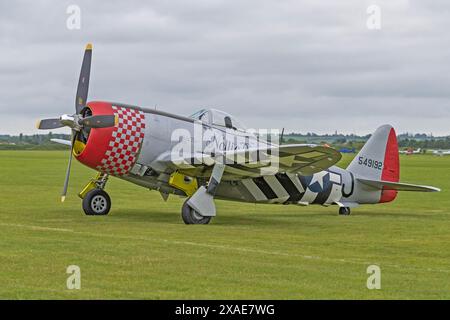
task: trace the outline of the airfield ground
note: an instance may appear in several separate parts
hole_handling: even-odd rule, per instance
[[[147,190],[114,178],[110,179],[107,189],[112,198],[113,207],[109,216],[100,217],[84,216],[77,193],[94,172],[74,161],[68,199],[63,205],[59,201],[68,155],[62,151],[0,151],[0,298],[7,299],[83,299],[127,298],[172,299],[191,298],[214,299],[317,299],[361,299],[401,298],[450,299],[450,157],[437,157],[425,155],[401,156],[402,181],[438,186],[444,190],[440,194],[402,193],[395,203],[355,208],[350,216],[337,216],[337,208],[258,205],[218,201],[218,216],[207,226],[183,225],[179,212],[183,199],[173,196],[165,203],[158,192]],[[66,267],[77,264],[81,269],[81,290],[66,289]],[[381,266],[381,290],[368,290],[366,268],[372,264]],[[343,165],[351,159],[346,155]]]

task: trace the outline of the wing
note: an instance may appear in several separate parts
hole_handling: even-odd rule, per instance
[[[69,146],[71,146],[71,141],[66,140],[62,139],[49,139],[53,142]]]
[[[234,150],[212,155],[197,153],[185,158],[181,157],[175,157],[169,152],[164,153],[157,158],[151,165],[157,170],[162,170],[166,168],[173,170],[177,170],[186,175],[200,177],[209,177],[213,166],[217,162],[226,164],[223,180],[231,180],[275,174],[281,172],[297,173],[308,176],[326,169],[337,163],[341,158],[341,154],[332,148],[321,146],[305,144],[292,144],[290,145],[272,146],[268,149],[256,149]]]

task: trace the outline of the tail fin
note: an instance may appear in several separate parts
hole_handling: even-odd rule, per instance
[[[373,180],[378,180],[392,182],[398,182],[400,173],[399,162],[399,157],[397,140],[395,131],[393,127],[389,125],[383,125],[377,129],[361,150],[346,169],[351,172],[357,177]],[[397,190],[388,190],[383,188],[381,196],[380,202],[388,202],[394,200],[397,194]]]

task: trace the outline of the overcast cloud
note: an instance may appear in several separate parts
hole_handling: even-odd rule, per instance
[[[371,1],[267,0],[240,1],[212,0],[188,1],[49,1],[0,1],[0,133],[37,133],[34,124],[38,118],[51,117],[74,112],[74,98],[84,47],[87,42],[93,42],[94,47],[89,100],[118,101],[188,115],[203,107],[215,107],[235,115],[251,128],[285,128],[289,131],[339,132],[367,134],[383,123],[392,123],[399,132],[424,132],[439,135],[450,134],[450,1],[376,0]],[[71,3],[81,7],[81,30],[66,29],[66,9]],[[368,30],[366,9],[372,3],[381,7],[381,30]]]

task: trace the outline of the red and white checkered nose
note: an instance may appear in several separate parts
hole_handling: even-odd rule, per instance
[[[105,102],[90,102],[88,105],[94,115],[116,115],[118,120],[117,125],[113,127],[105,128],[95,128],[91,129],[86,146],[82,152],[76,157],[80,162],[100,172],[116,176],[124,175],[128,173],[136,161],[144,138],[145,122],[145,115],[142,111],[135,109]]]

